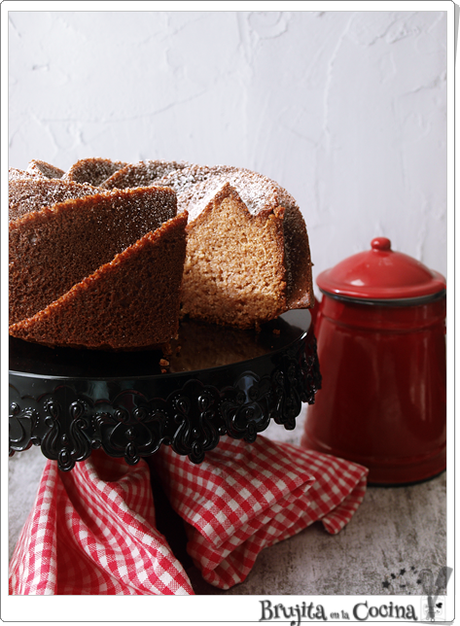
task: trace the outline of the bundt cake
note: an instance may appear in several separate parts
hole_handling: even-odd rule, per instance
[[[39,160],[31,161],[26,171],[10,169],[9,192],[10,235],[9,306],[11,336],[48,345],[125,350],[165,346],[177,332],[180,316],[240,329],[254,328],[292,308],[309,308],[313,303],[310,253],[306,227],[300,211],[293,198],[274,181],[248,170],[222,166],[208,167],[173,161],[149,160],[131,164],[107,159],[82,159],[66,172]]]

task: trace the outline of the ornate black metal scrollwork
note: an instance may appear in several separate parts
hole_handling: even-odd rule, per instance
[[[266,429],[271,419],[267,407],[268,395],[270,391],[270,382],[268,377],[260,378],[252,372],[244,372],[236,382],[233,388],[227,388],[224,392],[224,398],[221,404],[221,412],[225,425],[226,432],[231,436],[238,439],[244,438],[248,442],[254,442],[258,433]]]
[[[218,443],[220,435],[224,433],[219,414],[220,394],[215,387],[204,385],[197,380],[189,380],[182,389],[172,394],[168,399],[168,406],[171,412],[174,426],[171,430],[170,440],[172,447],[177,454],[188,455],[193,462],[198,463],[202,461],[206,451],[213,449]]]
[[[317,391],[322,386],[314,334],[310,332],[284,350],[277,350],[270,358],[231,365],[223,373],[220,367],[215,378],[206,371],[202,380],[199,372],[178,376],[154,377],[153,382],[140,377],[134,381],[138,386],[126,388],[124,380],[112,379],[107,384],[81,378],[68,379],[65,383],[41,377],[30,388],[30,379],[10,372],[10,454],[28,449],[32,444],[39,445],[47,458],[56,460],[61,470],[68,471],[79,461],[86,459],[94,448],[102,447],[109,456],[124,458],[130,465],[153,454],[163,445],[169,445],[177,454],[186,455],[195,463],[200,463],[208,452],[217,446],[221,436],[225,434],[252,443],[258,434],[266,429],[272,419],[287,429],[293,429],[303,402],[313,403]]]
[[[276,399],[275,406],[271,412],[271,416],[276,423],[284,425],[287,430],[293,430],[295,427],[295,419],[300,412],[301,408],[301,404],[298,377],[298,371],[293,362],[287,363],[286,369],[280,369],[274,373],[273,378],[274,395]]]
[[[36,437],[35,432],[37,424],[39,421],[39,414],[36,409],[29,407],[22,409],[17,402],[12,402],[10,406],[9,425],[10,457],[17,451],[22,451],[27,449],[34,443],[36,443]]]
[[[89,428],[89,407],[87,402],[81,399],[75,399],[66,406],[52,398],[44,401],[44,416],[43,420],[48,429],[41,441],[41,448],[43,453],[47,458],[58,461],[59,468],[65,471],[72,469],[77,461],[83,460],[91,454],[91,439],[87,432]]]
[[[116,402],[112,404],[108,403],[105,411],[97,410],[94,414],[92,419],[94,443],[99,443],[110,456],[119,457],[123,456],[128,463],[135,464],[139,461],[141,457],[148,456],[156,452],[163,441],[167,440],[166,426],[168,417],[167,410],[155,401],[149,403],[142,394],[130,390],[117,396]]]

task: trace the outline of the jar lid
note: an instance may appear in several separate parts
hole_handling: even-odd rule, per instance
[[[351,256],[340,262],[336,266],[321,273],[317,279],[318,288],[323,292],[340,296],[371,300],[388,300],[414,298],[429,296],[443,291],[446,286],[445,278],[439,273],[428,269],[425,265],[413,258],[403,253],[392,251],[390,240],[384,237],[376,237],[371,242],[371,249]]]

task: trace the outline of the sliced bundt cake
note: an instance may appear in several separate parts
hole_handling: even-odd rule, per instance
[[[169,341],[177,329],[180,302],[181,316],[240,329],[254,328],[292,308],[307,308],[313,305],[311,262],[307,231],[301,212],[292,196],[272,180],[248,170],[225,166],[199,166],[180,161],[149,160],[131,164],[99,158],[80,160],[65,172],[43,161],[31,161],[26,171],[10,170],[9,193],[10,235],[10,333],[25,339],[49,344],[130,349]],[[139,310],[134,314],[136,292],[142,293]],[[132,318],[132,331],[127,330],[128,320]],[[162,299],[163,305],[155,304],[156,298]],[[99,325],[101,329],[100,336],[94,336]]]

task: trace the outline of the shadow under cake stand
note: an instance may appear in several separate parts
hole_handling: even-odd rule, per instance
[[[310,312],[295,309],[263,325],[259,331],[242,331],[186,320],[182,321],[177,339],[172,342],[172,353],[165,364],[160,351],[108,352],[65,348],[53,349],[9,337],[9,391],[10,395],[9,434],[10,455],[37,445],[48,459],[57,460],[60,470],[71,470],[77,462],[89,457],[92,450],[102,447],[110,457],[123,457],[130,465],[152,455],[163,445],[169,445],[177,454],[186,455],[195,463],[201,463],[207,451],[216,447],[222,435],[253,442],[258,434],[266,429],[272,420],[289,430],[293,429],[304,402],[312,404],[322,384]]]

